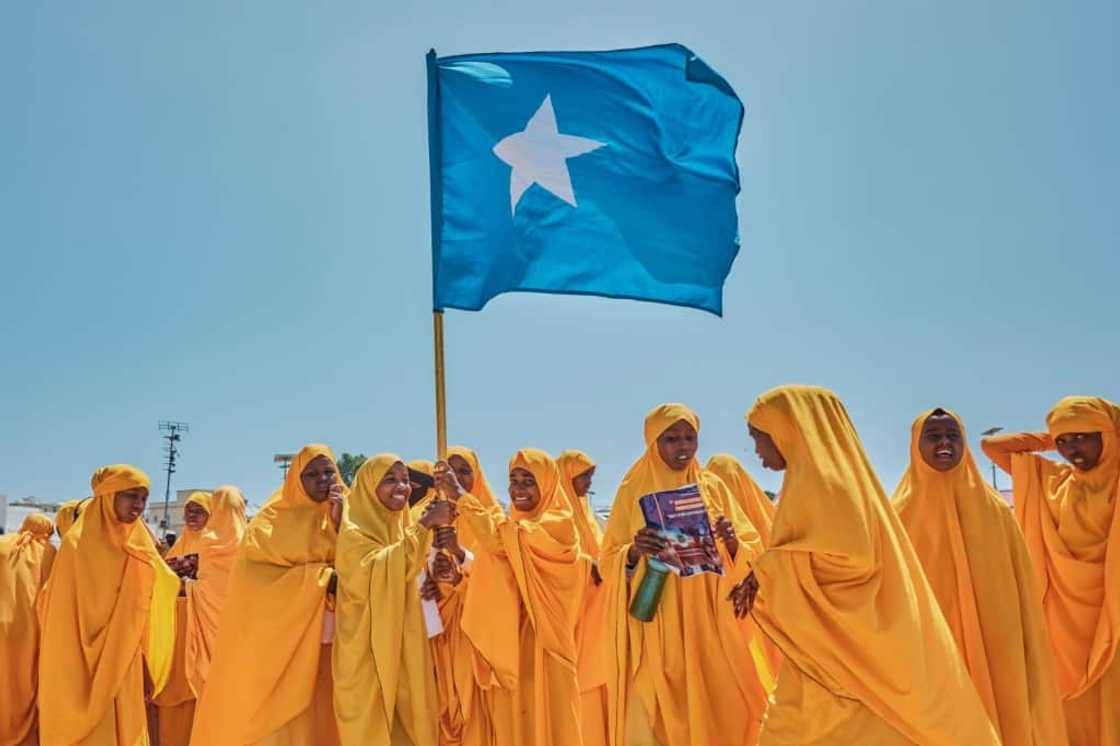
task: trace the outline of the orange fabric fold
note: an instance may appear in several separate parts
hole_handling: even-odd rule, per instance
[[[326,503],[315,503],[302,487],[301,473],[318,455],[336,461],[327,445],[305,445],[293,460],[281,489],[272,496],[249,523],[234,562],[222,611],[208,677],[198,702],[191,743],[197,746],[241,746],[258,743],[300,743],[297,732],[321,731],[315,745],[338,743],[331,705],[329,646],[323,644],[324,616],[327,610],[327,588],[333,569],[337,531]]]
[[[37,702],[40,625],[36,612],[36,602],[41,588],[48,578],[56,552],[50,541],[53,528],[50,518],[35,512],[24,519],[17,533],[0,537],[0,662],[0,693],[0,746],[17,746],[37,732]]]
[[[52,571],[45,601],[39,672],[40,735],[42,743],[135,746],[148,743],[144,690],[145,661],[156,692],[162,689],[168,678],[174,641],[174,609],[179,580],[160,557],[142,519],[122,524],[113,508],[115,493],[150,485],[146,474],[133,466],[117,465],[98,468],[91,481],[95,495],[63,538]]]
[[[750,425],[770,435],[787,463],[769,550],[754,564],[760,588],[752,615],[786,657],[759,743],[765,746],[781,744],[917,743],[926,746],[995,746],[1000,742],[977,694],[912,547],[873,470],[842,402],[831,392],[814,386],[783,386],[761,395],[747,416]]]
[[[1117,507],[1120,479],[1120,407],[1102,398],[1077,396],[1062,399],[1047,416],[1049,439],[1031,438],[1033,447],[1052,447],[1052,440],[1063,434],[1075,432],[1100,432],[1104,449],[1096,467],[1084,472],[1031,452],[1015,452],[1010,457],[1016,515],[1022,527],[1040,585],[1047,624],[1057,665],[1058,685],[1064,699],[1070,743],[1075,746],[1120,742],[1120,666],[1116,650],[1120,642],[1120,512]]]
[[[737,458],[730,454],[722,453],[711,456],[705,468],[720,478],[729,489],[744,513],[758,532],[764,547],[768,547],[770,543],[771,528],[776,508],[765,492],[755,481],[742,465]]]
[[[665,404],[653,409],[646,417],[644,431],[645,451],[624,476],[613,505],[603,541],[600,562],[606,605],[606,629],[610,636],[607,677],[610,741],[613,746],[628,744],[640,734],[664,746],[741,746],[755,743],[768,697],[758,670],[750,648],[760,648],[752,621],[736,619],[727,597],[733,587],[748,574],[751,560],[763,551],[759,536],[721,480],[703,469],[695,458],[685,470],[677,471],[664,464],[657,450],[657,437],[678,421],[688,422],[700,433],[699,417],[683,404]],[[724,575],[702,574],[684,578],[668,576],[655,618],[646,624],[629,615],[629,606],[646,568],[644,558],[630,578],[625,561],[635,533],[646,524],[638,503],[642,495],[697,483],[713,524],[723,514],[732,522],[741,546],[733,561],[722,542],[716,541],[724,566]]]
[[[1065,724],[1038,589],[1027,548],[1009,506],[983,479],[968,448],[964,425],[954,413],[948,412],[960,425],[964,452],[961,462],[949,472],[940,472],[927,464],[918,450],[924,424],[934,410],[926,411],[915,420],[911,429],[910,464],[892,499],[988,714],[1004,744],[1066,744]]]

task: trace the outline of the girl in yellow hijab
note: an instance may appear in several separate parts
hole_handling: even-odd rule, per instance
[[[413,524],[407,504],[411,490],[407,468],[400,458],[392,454],[380,454],[365,461],[355,477],[340,532],[337,551],[339,582],[337,609],[337,636],[333,651],[334,701],[341,742],[345,746],[435,746],[439,708],[432,663],[416,579],[424,566],[431,543],[431,528],[451,520],[452,506],[445,500],[430,501],[417,522]]]
[[[494,746],[567,746],[581,743],[575,630],[590,572],[590,559],[582,553],[556,462],[542,450],[522,449],[510,461],[511,515],[507,518],[484,506],[473,494],[466,492],[446,463],[437,464],[437,486],[455,498],[462,518],[470,527],[479,544],[479,554],[469,585],[508,595],[516,604],[513,614],[477,605],[469,594],[462,622],[464,631],[484,659],[503,674],[501,686],[489,689]]]
[[[984,452],[1012,476],[1016,517],[1021,525],[1040,586],[1045,616],[1057,667],[1058,685],[1063,700],[1070,746],[1120,743],[1120,591],[1120,437],[1120,406],[1098,397],[1075,396],[1062,399],[1047,416],[1047,432],[1002,435],[983,440]],[[1056,449],[1069,464],[1059,464],[1037,453]]]
[[[892,499],[988,714],[1004,744],[1066,744],[1065,726],[1038,591],[1026,545],[1008,504],[983,479],[969,450],[963,424],[955,414],[939,408],[922,413],[911,425],[910,465]]]
[[[330,656],[333,631],[328,614],[328,592],[333,585],[335,549],[341,512],[343,488],[333,453],[326,445],[312,444],[302,448],[291,464],[283,485],[266,503],[248,525],[231,574],[206,685],[199,700],[191,739],[193,746],[304,746],[334,746],[339,743],[333,710]]]
[[[775,641],[785,658],[759,742],[763,745],[919,744],[926,746],[996,746],[999,742],[897,515],[889,504],[842,403],[832,392],[817,387],[783,386],[761,395],[747,417],[763,466],[785,472],[769,550],[755,562],[753,574],[734,594],[739,611],[747,612],[758,588],[754,616],[762,630]],[[743,599],[737,591],[750,590]]]
[[[647,414],[644,430],[646,452],[630,467],[617,492],[602,544],[600,563],[607,598],[606,625],[610,638],[608,662],[609,722],[612,746],[742,746],[755,743],[766,704],[766,692],[750,651],[755,634],[752,623],[739,623],[725,599],[733,586],[749,572],[749,561],[763,550],[758,535],[720,479],[702,469],[696,457],[700,424],[698,416],[684,404],[662,404]],[[684,487],[696,483],[719,538],[717,543],[724,570],[722,577],[708,572],[684,578],[668,575],[654,619],[642,623],[628,612],[646,569],[646,559],[666,548],[660,534],[647,528],[638,501],[645,494]]]
[[[606,624],[606,594],[602,592],[602,577],[597,569],[603,532],[590,504],[589,492],[596,467],[595,462],[585,452],[573,449],[562,452],[557,459],[565,494],[570,500],[572,519],[579,533],[581,548],[593,560],[592,581],[588,588],[577,631],[578,665],[583,741],[584,746],[606,746],[609,741],[606,677],[606,659],[609,651]]]
[[[27,515],[16,534],[0,536],[0,661],[0,693],[0,743],[4,746],[33,746],[39,743],[36,706],[40,626],[36,613],[36,602],[41,588],[48,578],[56,552],[50,541],[53,527],[49,518],[39,513]]]
[[[705,468],[719,477],[729,489],[744,513],[758,532],[764,547],[768,547],[770,542],[771,527],[776,508],[764,491],[750,475],[735,456],[724,453],[711,456]]]
[[[175,652],[170,680],[161,694],[153,700],[159,711],[160,746],[188,746],[198,697],[203,690],[217,636],[218,622],[235,556],[245,529],[245,500],[238,488],[224,485],[213,492],[193,492],[184,506],[185,528],[165,557],[168,561],[193,555],[197,556],[197,578],[185,577],[177,604],[177,630]]]
[[[179,580],[158,555],[150,534],[140,519],[148,497],[149,480],[145,473],[130,465],[101,466],[92,476],[93,498],[63,537],[46,592],[39,669],[40,740],[44,744],[81,744],[91,746],[137,746],[149,743],[146,717],[144,664],[157,694],[167,682],[174,644],[174,609]]]

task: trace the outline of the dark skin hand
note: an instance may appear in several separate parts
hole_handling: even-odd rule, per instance
[[[463,576],[456,563],[446,554],[440,553],[434,558],[431,568],[430,576],[434,577],[438,582],[447,583],[451,585],[458,585],[461,581]]]
[[[753,570],[744,580],[734,587],[727,598],[733,602],[736,618],[744,618],[752,609],[759,590],[759,585]]]
[[[442,599],[442,593],[439,588],[438,584],[433,575],[429,574],[422,585],[420,593],[422,600],[429,601],[438,601]]]
[[[634,535],[634,540],[627,552],[627,564],[632,566],[637,564],[642,555],[651,556],[657,556],[668,548],[667,540],[661,537],[657,530],[647,527],[643,527]]]
[[[435,499],[426,506],[418,522],[424,528],[437,531],[441,527],[447,527],[454,520],[457,513],[454,504],[447,500]]]
[[[332,568],[331,575],[329,579],[327,589],[326,591],[328,595],[334,595],[337,593],[338,579],[337,571]]]
[[[601,585],[603,581],[602,577],[600,573],[599,567],[597,562],[593,562],[591,565],[591,578],[593,583],[597,586]]]
[[[447,526],[441,526],[436,528],[433,540],[433,544],[436,548],[447,552],[455,557],[460,564],[466,561],[466,555],[458,541],[456,527],[449,525]]]
[[[735,560],[739,546],[739,540],[735,533],[733,525],[726,516],[720,515],[714,526],[715,535],[723,542],[731,559]]]

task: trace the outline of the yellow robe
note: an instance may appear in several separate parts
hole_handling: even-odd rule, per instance
[[[589,584],[577,631],[578,667],[583,742],[584,746],[606,746],[609,742],[609,720],[607,704],[607,658],[609,651],[606,623],[606,596],[602,585]],[[579,532],[581,548],[595,563],[599,560],[603,531],[590,505],[588,496],[576,496],[571,486],[573,479],[597,465],[587,454],[577,450],[569,450],[561,453],[557,459],[566,494],[570,501],[572,519]]]
[[[56,552],[49,540],[54,527],[46,516],[38,513],[26,516],[17,534],[0,536],[0,662],[0,733],[0,746],[19,746],[39,744],[37,699],[40,625],[36,612],[36,602],[41,588],[48,578]]]
[[[194,492],[187,500],[198,504],[209,513],[208,521],[201,531],[185,529],[166,556],[170,558],[198,554],[198,579],[185,583],[185,594],[178,597],[176,607],[177,631],[174,657],[168,686],[153,701],[159,712],[159,746],[188,746],[198,697],[204,687],[216,641],[219,619],[235,557],[245,530],[245,501],[240,489],[224,485],[213,492]]]
[[[376,495],[376,488],[388,470],[402,459],[392,454],[381,454],[366,460],[355,476],[338,539],[337,566],[339,577],[336,638],[333,652],[334,704],[342,746],[437,746],[438,697],[417,582],[431,543],[431,532],[412,520],[407,507],[390,513]]]
[[[524,513],[511,506],[511,516],[507,518],[483,506],[471,493],[458,499],[459,509],[480,545],[470,584],[495,594],[500,593],[515,604],[512,615],[506,603],[499,603],[500,614],[491,606],[481,607],[468,593],[462,618],[463,630],[481,656],[499,672],[500,684],[483,691],[490,709],[494,746],[566,746],[582,743],[577,674],[576,626],[590,572],[590,559],[580,551],[579,541],[555,461],[547,453],[534,449],[522,449],[510,460],[510,469],[523,468],[533,474],[540,491],[540,501],[532,512]]]
[[[326,503],[314,503],[304,490],[299,476],[311,461],[321,455],[335,461],[329,447],[315,444],[303,447],[292,463],[282,488],[267,501],[248,526],[230,578],[208,677],[197,707],[191,742],[195,746],[335,746],[339,741],[332,707],[331,646],[324,643],[324,618],[328,609],[327,589],[333,570],[337,530]]]
[[[952,412],[961,429],[965,452],[960,463],[949,472],[939,472],[925,462],[919,450],[922,428],[933,410],[921,414],[912,425],[909,467],[894,494],[893,501],[988,714],[1005,745],[1066,745],[1065,725],[1039,593],[1026,544],[1007,503],[983,479],[967,446],[963,424]]]
[[[722,453],[711,456],[705,468],[720,478],[728,488],[745,515],[758,532],[764,548],[770,545],[771,528],[776,509],[774,504],[737,459],[733,455]]]
[[[749,562],[763,550],[758,535],[720,479],[704,471],[695,459],[683,470],[670,469],[658,455],[656,439],[679,420],[690,423],[699,433],[699,419],[692,410],[681,404],[664,404],[651,411],[645,421],[646,452],[630,467],[618,490],[603,540],[600,563],[607,598],[606,627],[611,636],[607,678],[609,723],[612,746],[691,746],[741,746],[754,744],[766,706],[766,683],[771,677],[764,657],[760,653],[753,622],[735,619],[732,605],[726,600],[730,590],[749,573]],[[723,576],[707,573],[682,578],[669,574],[655,618],[646,624],[629,615],[629,606],[646,570],[644,557],[630,577],[626,571],[627,554],[635,534],[645,523],[638,501],[644,494],[698,484],[713,524],[721,514],[730,519],[741,544],[733,561],[721,541],[716,541],[724,567]]]
[[[763,745],[920,744],[924,746],[997,746],[998,738],[973,685],[908,538],[873,471],[844,406],[833,393],[816,387],[782,386],[761,396],[748,415],[749,424],[771,436],[787,463],[770,546],[753,568],[760,587],[753,614],[762,630],[775,641],[785,658],[759,742]]]
[[[1012,475],[1016,516],[1022,527],[1039,583],[1051,643],[1057,666],[1058,684],[1063,700],[1070,746],[1120,744],[1120,608],[1120,446],[1120,407],[1106,400],[1092,397],[1069,397],[1060,401],[1047,418],[1048,433],[999,436],[984,440],[984,451]],[[1087,472],[1049,460],[1033,452],[1053,449],[1053,438],[1072,432],[1100,432],[1104,446],[1098,466]]]
[[[174,640],[174,609],[179,580],[159,556],[149,532],[142,522],[120,523],[112,507],[115,493],[149,485],[146,474],[132,466],[114,465],[98,469],[91,480],[95,496],[62,539],[46,593],[39,665],[40,740],[44,744],[79,744],[91,746],[138,746],[149,743],[145,702],[145,663],[156,694],[168,680]]]

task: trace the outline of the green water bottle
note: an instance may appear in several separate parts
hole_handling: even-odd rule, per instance
[[[643,622],[650,622],[655,617],[667,578],[671,571],[666,564],[654,557],[647,557],[646,568],[638,589],[629,607],[630,614],[635,618]]]

